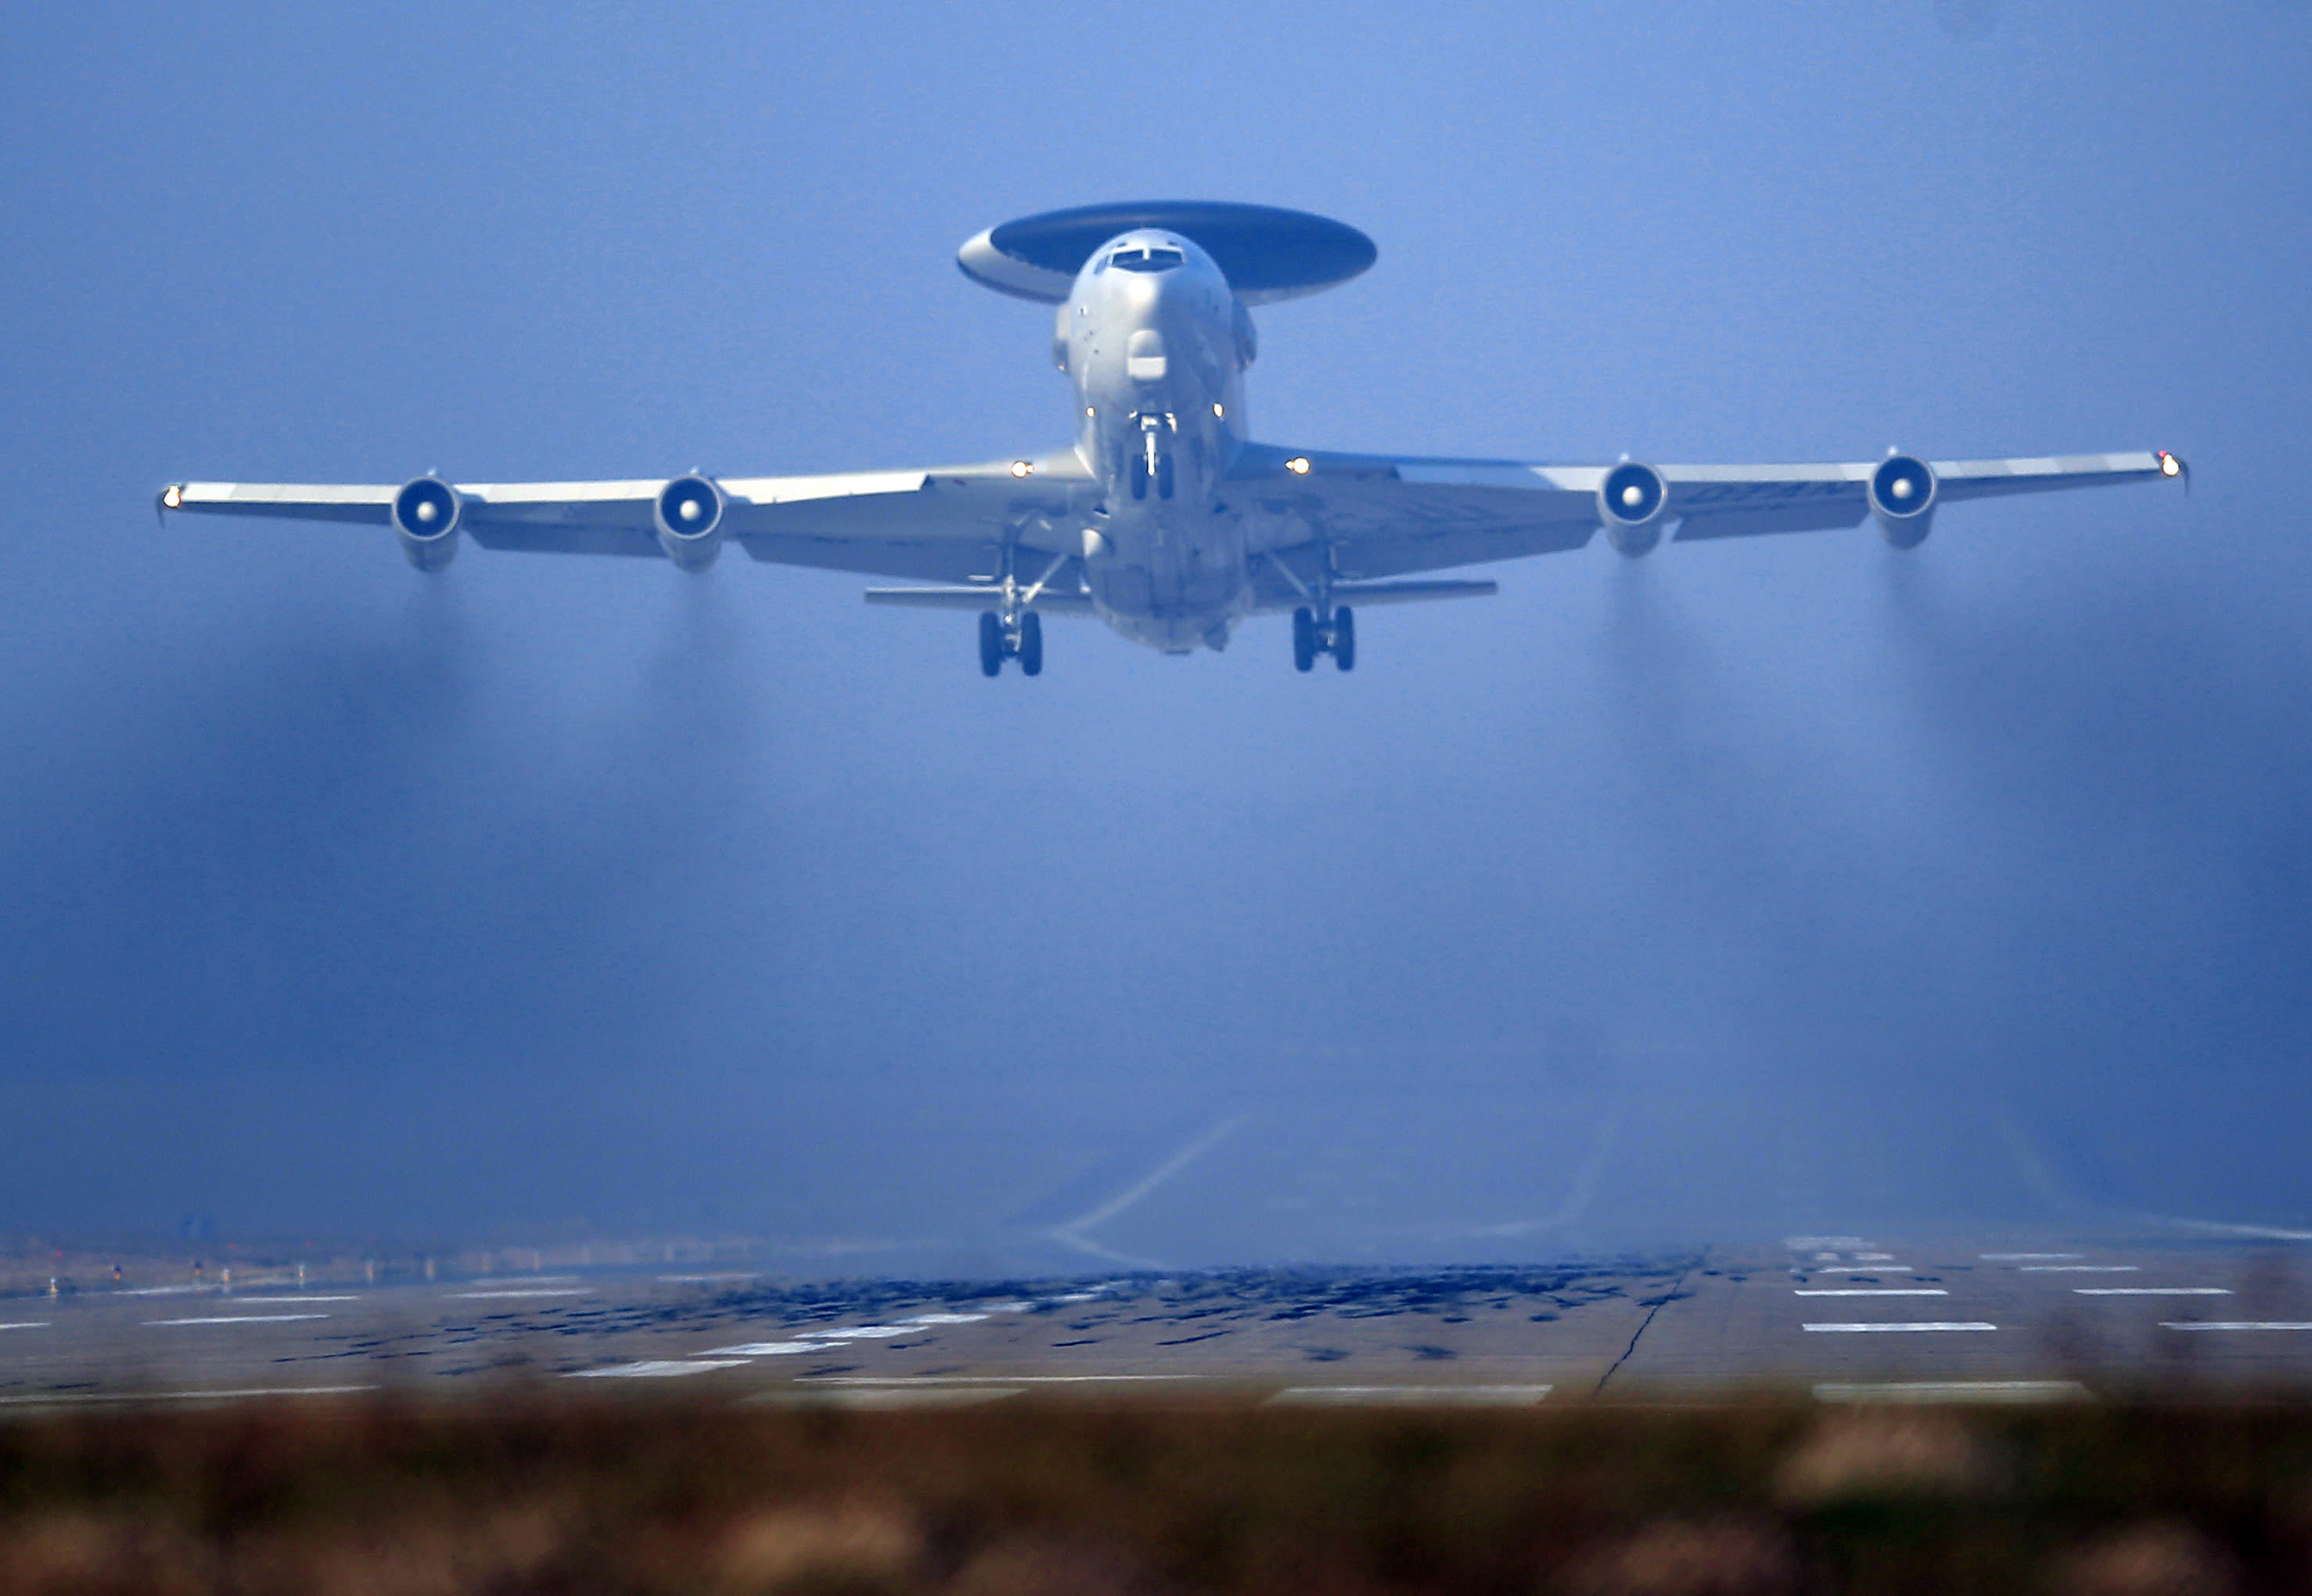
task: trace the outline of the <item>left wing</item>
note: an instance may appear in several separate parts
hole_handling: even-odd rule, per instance
[[[957,584],[999,581],[1014,567],[1023,583],[1044,574],[1053,587],[1077,588],[1073,569],[1053,568],[1077,558],[1082,514],[1099,491],[1071,449],[1043,456],[959,467],[804,477],[646,479],[548,483],[435,483],[428,478],[403,486],[181,483],[160,495],[162,511],[393,525],[414,562],[443,564],[459,532],[495,550],[684,557],[688,539],[703,564],[716,541],[732,539],[755,560]],[[691,525],[680,523],[679,491],[693,484],[700,515]]]
[[[2013,494],[2174,478],[2185,474],[2183,460],[2167,452],[1931,462],[1897,454],[1875,462],[1768,465],[1563,466],[1509,461],[1347,454],[1257,445],[1244,450],[1231,473],[1230,487],[1263,521],[1270,571],[1264,574],[1263,605],[1290,604],[1301,586],[1326,576],[1353,583],[1580,548],[1602,527],[1624,552],[1642,553],[1665,536],[1686,540],[1852,527],[1875,513],[1890,540],[1906,548],[1922,539],[1934,512],[1944,503]]]

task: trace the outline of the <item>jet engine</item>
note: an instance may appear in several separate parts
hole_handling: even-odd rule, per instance
[[[724,500],[717,486],[705,477],[690,475],[670,481],[657,495],[652,509],[657,537],[665,553],[680,569],[701,572],[715,561],[724,529]]]
[[[1923,460],[1896,453],[1880,463],[1871,473],[1866,490],[1869,505],[1887,542],[1898,549],[1916,548],[1928,537],[1937,495],[1937,480],[1931,469]]]
[[[1598,488],[1598,516],[1614,548],[1623,555],[1635,558],[1651,551],[1660,541],[1668,498],[1667,483],[1655,469],[1641,463],[1625,461],[1607,470]]]
[[[420,571],[439,571],[450,564],[458,551],[462,501],[453,487],[428,476],[406,484],[393,497],[389,516],[404,555]]]

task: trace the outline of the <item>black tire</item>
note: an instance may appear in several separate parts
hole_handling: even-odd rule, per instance
[[[1174,497],[1174,462],[1171,455],[1166,454],[1160,457],[1157,468],[1157,487],[1160,498],[1168,501]]]
[[[1292,617],[1292,636],[1293,656],[1296,671],[1306,673],[1312,670],[1317,653],[1317,630],[1311,611],[1306,606],[1294,609]]]
[[[1143,500],[1147,495],[1150,478],[1145,459],[1136,455],[1132,460],[1130,472],[1130,483],[1131,495],[1134,500]]]
[[[1019,656],[1023,674],[1029,677],[1039,676],[1043,663],[1043,645],[1039,616],[1032,610],[1021,616]]]
[[[1338,670],[1344,672],[1354,669],[1356,649],[1353,615],[1350,609],[1344,607],[1335,610],[1332,652]]]
[[[1002,624],[994,613],[983,611],[979,618],[979,653],[981,668],[985,676],[992,678],[1000,674],[1004,653]]]

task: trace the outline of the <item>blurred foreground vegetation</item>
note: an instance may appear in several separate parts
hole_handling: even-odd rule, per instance
[[[78,1593],[427,1596],[685,1592],[685,1596],[1107,1596],[1220,1593],[1671,1592],[2050,1592],[2081,1596],[2312,1591],[2312,1411],[2295,1407],[1819,1408],[1775,1401],[1710,1407],[1569,1406],[1513,1413],[1276,1410],[1252,1406],[1009,1401],[970,1408],[887,1412],[563,1398],[560,1392],[466,1403],[310,1402],[187,1413],[49,1413],[0,1425],[0,1590],[15,1596]]]

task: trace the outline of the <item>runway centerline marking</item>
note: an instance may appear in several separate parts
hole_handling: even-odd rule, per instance
[[[1899,1288],[1860,1287],[1795,1289],[1792,1294],[1802,1297],[1940,1297],[1949,1294],[1945,1288],[1908,1287]]]
[[[1942,1332],[1984,1332],[1996,1330],[1998,1327],[1993,1323],[1980,1321],[1931,1321],[1926,1322],[1847,1323],[1806,1323],[1801,1327],[1806,1332],[1821,1333]]]
[[[710,1358],[722,1356],[747,1358],[828,1352],[835,1349],[832,1344],[819,1341],[786,1341],[749,1343],[712,1349],[699,1355]]]
[[[2141,1265],[2027,1264],[2020,1267],[2019,1273],[2106,1273],[2140,1272]]]
[[[451,1300],[494,1300],[560,1298],[591,1294],[591,1287],[558,1287],[540,1289],[491,1290],[448,1293]]]
[[[1979,1258],[1985,1261],[2009,1262],[2060,1261],[2079,1259],[2086,1255],[2074,1252],[2001,1252],[1978,1254]]]
[[[76,1403],[134,1403],[167,1400],[240,1399],[282,1396],[320,1396],[349,1394],[376,1390],[381,1388],[372,1383],[315,1387],[265,1388],[207,1390],[194,1390],[152,1392],[96,1393],[69,1392],[43,1395],[14,1395],[0,1397],[0,1405],[27,1407]]]
[[[2071,1381],[1984,1381],[1871,1383],[1817,1383],[1812,1390],[1817,1401],[1826,1403],[2036,1403],[2092,1399],[2092,1393],[2079,1382]]]
[[[679,1377],[709,1372],[718,1369],[744,1366],[745,1360],[699,1359],[696,1360],[646,1360],[614,1366],[573,1372],[565,1378],[600,1378],[604,1377],[652,1378]]]
[[[0,1330],[36,1328],[50,1328],[51,1321],[16,1321],[13,1322],[0,1323]]]
[[[1218,1377],[1198,1373],[1091,1373],[1063,1375],[970,1375],[870,1377],[850,1376],[801,1376],[800,1383],[862,1386],[898,1387],[925,1385],[1040,1384],[1196,1381]]]
[[[1266,1399],[1267,1405],[1487,1407],[1493,1406],[1530,1406],[1541,1402],[1554,1388],[1550,1384],[1510,1386],[1323,1386],[1284,1388]]]
[[[229,1299],[236,1303],[246,1305],[282,1304],[327,1302],[334,1303],[354,1302],[361,1299],[355,1294],[336,1295],[301,1295],[258,1297],[240,1297]]]
[[[2312,1322],[2294,1321],[2163,1321],[2162,1328],[2185,1331],[2312,1331]]]
[[[300,1313],[293,1314],[212,1316],[173,1319],[143,1322],[147,1326],[180,1326],[267,1322],[287,1322],[324,1320],[331,1316],[324,1313]]]
[[[2234,1294],[2229,1288],[2200,1286],[2195,1287],[2071,1287],[2075,1294],[2104,1296],[2190,1296]]]

